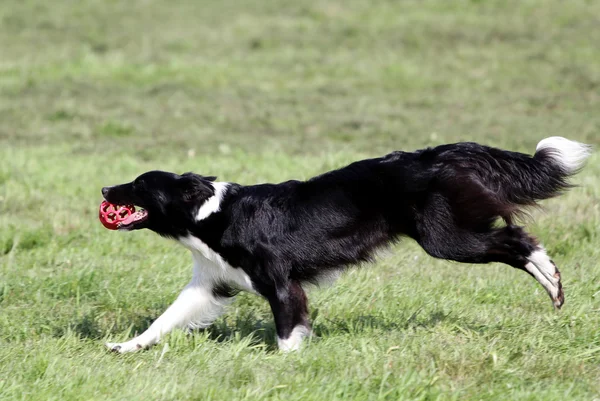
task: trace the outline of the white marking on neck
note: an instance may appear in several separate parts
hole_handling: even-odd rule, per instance
[[[224,182],[213,182],[212,184],[214,191],[214,195],[207,199],[202,205],[198,211],[196,218],[197,221],[203,220],[212,214],[218,212],[220,209],[221,202],[226,190],[230,183]]]
[[[309,328],[303,325],[296,325],[287,339],[282,339],[278,337],[278,341],[277,339],[279,349],[284,352],[295,351],[299,349],[302,343],[304,337],[310,335],[311,331]]]

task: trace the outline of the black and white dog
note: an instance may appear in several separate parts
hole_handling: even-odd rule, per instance
[[[298,350],[304,336],[310,335],[307,300],[303,286],[349,266],[371,261],[375,251],[406,236],[414,238],[430,256],[466,263],[501,262],[529,273],[546,289],[556,309],[564,303],[560,273],[541,245],[514,222],[514,216],[537,201],[555,196],[571,186],[566,179],[581,169],[590,152],[589,146],[559,137],[552,137],[540,141],[534,156],[468,143],[450,144],[413,152],[394,152],[384,157],[359,161],[308,180],[245,186],[191,173],[181,175],[158,171],[146,172],[132,182],[102,189],[103,198],[114,204],[134,204],[143,208],[120,229],[131,230],[145,228],[178,241],[193,253],[193,277],[173,304],[143,333],[127,342],[106,344],[110,349],[122,353],[149,347],[174,328],[207,327],[218,315],[239,290],[257,293],[268,300],[275,319],[279,349]],[[501,218],[505,225],[496,224]]]

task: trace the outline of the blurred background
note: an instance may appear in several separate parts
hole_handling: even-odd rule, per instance
[[[161,348],[131,359],[115,359],[102,351],[102,340],[123,339],[144,328],[166,307],[189,277],[189,254],[147,231],[129,235],[105,231],[96,219],[101,187],[129,181],[147,170],[191,171],[245,184],[306,178],[361,158],[459,141],[473,141],[532,154],[541,138],[558,135],[600,146],[600,2],[591,0],[552,1],[242,0],[235,1],[87,0],[77,1],[3,0],[0,6],[0,341],[13,346],[0,348],[0,361],[13,361],[0,368],[0,394],[7,398],[92,397],[127,385],[126,397],[183,396],[196,382],[181,365],[205,372],[205,390],[214,395],[241,398],[242,383],[248,398],[277,394],[293,399],[309,382],[329,395],[367,399],[374,393],[413,399],[466,399],[485,389],[490,399],[510,391],[511,399],[530,399],[530,383],[539,383],[537,396],[547,399],[590,399],[598,390],[598,312],[594,297],[600,292],[597,242],[600,219],[600,158],[593,156],[586,170],[575,181],[582,186],[562,199],[546,203],[546,212],[534,212],[533,232],[540,236],[564,271],[569,312],[553,316],[548,300],[523,274],[498,266],[478,269],[427,259],[426,265],[439,270],[423,272],[424,253],[408,241],[374,270],[361,270],[341,280],[337,288],[314,295],[315,329],[326,338],[305,353],[325,362],[281,361],[271,351],[274,332],[267,306],[246,295],[209,336],[170,342],[175,352],[158,367]],[[260,376],[255,359],[275,368],[272,376]],[[295,383],[276,372],[288,369],[306,378]],[[414,339],[406,327],[427,328]],[[404,348],[397,354],[385,352],[400,343]],[[103,390],[94,393],[94,377]],[[218,364],[204,358],[210,351]]]
[[[150,160],[211,155],[237,149],[253,153],[274,150],[291,154],[324,154],[345,149],[373,154],[463,140],[471,140],[530,151],[542,136],[563,135],[598,144],[600,124],[599,107],[599,5],[593,1],[550,2],[526,1],[368,1],[320,2],[303,0],[291,2],[269,1],[169,2],[152,0],[56,2],[6,1],[0,10],[1,98],[0,132],[3,148],[70,148],[72,155],[108,154]]]

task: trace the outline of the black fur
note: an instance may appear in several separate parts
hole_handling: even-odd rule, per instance
[[[302,287],[304,283],[317,281],[330,271],[372,260],[375,250],[407,236],[417,241],[430,256],[468,263],[501,262],[523,270],[528,257],[536,248],[538,242],[513,223],[513,216],[525,206],[534,205],[536,201],[556,196],[569,187],[568,174],[545,149],[532,156],[488,147],[472,143],[458,143],[412,152],[394,152],[384,157],[359,161],[308,180],[246,186],[231,183],[222,197],[219,211],[198,222],[194,217],[203,203],[214,194],[213,178],[189,173],[182,175],[156,171],[143,174],[131,183],[103,189],[103,194],[110,203],[142,205],[148,212],[148,219],[132,229],[147,228],[167,237],[178,238],[190,234],[198,238],[235,268],[241,268],[251,279],[255,290],[269,300],[275,317],[279,338],[286,338],[297,324],[308,325],[307,301]],[[223,284],[213,290],[220,295],[229,296],[231,288]],[[503,219],[507,225],[499,226],[498,219]]]

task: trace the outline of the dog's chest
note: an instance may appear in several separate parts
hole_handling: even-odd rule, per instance
[[[242,269],[233,267],[223,259],[221,255],[216,252],[200,239],[190,234],[185,237],[181,237],[177,240],[192,252],[193,258],[193,269],[194,279],[202,283],[211,285],[223,283],[228,284],[245,291],[255,292],[251,279]]]

